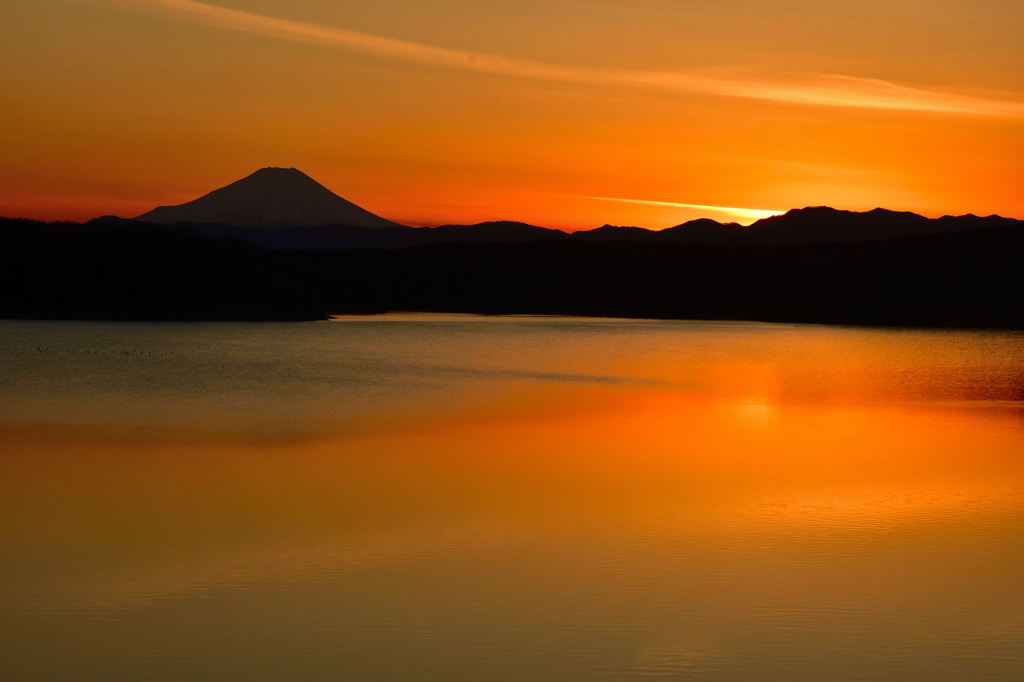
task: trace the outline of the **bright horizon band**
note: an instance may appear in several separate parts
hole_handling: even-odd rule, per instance
[[[670,208],[686,208],[723,213],[754,221],[785,213],[785,211],[715,206],[663,201],[645,200],[623,198],[587,196],[582,198],[604,201],[619,202],[650,206]]]

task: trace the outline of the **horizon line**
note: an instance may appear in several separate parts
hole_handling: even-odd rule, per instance
[[[919,216],[927,220],[940,220],[944,218],[997,218],[1019,222],[1024,222],[1024,218],[1016,218],[996,213],[984,213],[969,211],[965,213],[945,213],[937,217],[930,217],[916,211],[885,208],[881,206],[864,210],[836,208],[835,206],[820,204],[800,206],[778,211],[723,207],[673,202],[606,197],[581,196],[577,198],[655,206],[692,208],[723,212],[743,212],[764,214],[754,222],[770,217],[785,215],[791,212],[809,209],[827,209],[833,211],[860,214],[865,214],[880,211],[895,213],[908,213]],[[595,230],[601,227],[625,227],[606,224],[602,226],[573,229],[550,227],[513,219],[487,219],[474,223],[444,222],[413,220],[402,222],[385,219],[397,225],[413,229],[431,229],[444,226],[475,226],[490,223],[515,223],[570,233]],[[140,222],[137,217],[125,217],[112,213],[107,213],[82,220],[59,218],[50,220],[17,215],[0,213],[0,220],[23,220],[35,222],[84,224],[91,221],[109,218],[133,222]],[[657,228],[637,226],[631,226],[646,231],[656,232],[671,228]],[[722,225],[727,225],[711,218],[701,217],[680,224],[697,220],[711,220]],[[749,228],[750,224],[741,226]]]

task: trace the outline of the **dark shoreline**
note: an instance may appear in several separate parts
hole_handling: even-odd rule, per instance
[[[269,250],[240,240],[204,237],[155,226],[51,223],[0,218],[0,317],[10,319],[238,321],[292,321],[325,319],[333,314],[364,314],[390,311],[554,315],[635,319],[729,320],[892,327],[1024,329],[1024,230],[1011,226],[860,243],[725,247],[609,241],[541,240],[518,243],[457,242],[395,249]]]

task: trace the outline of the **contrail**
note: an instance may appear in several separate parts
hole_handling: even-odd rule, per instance
[[[884,80],[832,74],[812,74],[789,78],[754,77],[738,74],[614,70],[561,65],[433,46],[337,28],[271,17],[190,0],[137,0],[146,4],[162,8],[189,20],[230,30],[248,32],[278,39],[322,45],[387,58],[509,77],[610,86],[641,86],[663,90],[763,100],[803,105],[1024,118],[1024,102],[926,90],[901,85]]]
[[[784,211],[717,206],[661,201],[622,198],[606,197],[582,196],[578,198],[607,201],[673,208],[686,208],[725,213],[739,218],[757,220],[784,213]]]

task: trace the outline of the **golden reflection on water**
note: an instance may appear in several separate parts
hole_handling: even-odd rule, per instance
[[[986,345],[972,362],[946,338],[809,330],[752,356],[764,339],[740,337],[726,347],[698,343],[680,358],[671,333],[656,335],[642,353],[623,353],[621,337],[560,338],[561,349],[494,348],[461,359],[477,372],[498,363],[521,372],[482,379],[441,398],[347,416],[348,409],[322,407],[314,429],[239,431],[233,420],[62,423],[9,419],[0,425],[4,450],[0,480],[4,656],[10,679],[47,679],[76,670],[107,679],[629,679],[968,679],[1008,679],[1024,662],[1024,428],[1013,339]],[[578,376],[628,378],[624,381],[577,381]]]

